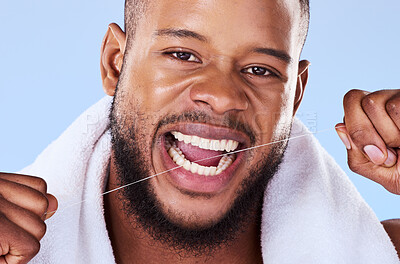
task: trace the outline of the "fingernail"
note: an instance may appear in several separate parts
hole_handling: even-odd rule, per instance
[[[396,164],[397,160],[397,156],[391,151],[393,150],[388,149],[388,157],[384,164],[385,166],[390,167],[391,167]]]
[[[377,147],[373,145],[368,145],[364,147],[364,151],[368,156],[373,163],[377,165],[381,165],[384,158],[384,153]]]
[[[351,149],[351,145],[349,140],[346,134],[342,132],[338,131],[337,130],[338,136],[339,136],[341,140],[344,144],[349,151]]]
[[[51,211],[53,212],[49,212],[45,213],[45,220],[46,220],[52,217],[56,212],[57,211]]]

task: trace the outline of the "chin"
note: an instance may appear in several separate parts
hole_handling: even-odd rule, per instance
[[[174,197],[157,194],[155,190],[155,195],[161,206],[161,209],[168,219],[171,222],[184,228],[195,229],[204,229],[214,225],[222,220],[226,215],[232,209],[234,202],[237,198],[237,192],[225,192],[221,194],[208,196],[204,194],[194,193],[188,193],[185,191],[178,191]]]
[[[264,193],[268,183],[278,169],[286,146],[284,141],[260,152],[249,151],[234,153],[232,152],[253,146],[255,142],[250,133],[242,130],[202,123],[195,123],[184,115],[178,117],[161,120],[149,148],[149,135],[144,135],[131,126],[126,125],[126,120],[119,122],[112,108],[110,118],[113,159],[118,183],[124,185],[141,180],[152,175],[170,170],[151,179],[122,189],[121,199],[127,218],[132,222],[132,229],[139,227],[146,232],[156,241],[178,250],[193,252],[200,254],[235,240],[239,234],[245,230],[250,223],[259,224]],[[201,160],[205,157],[214,157],[217,152],[221,154],[215,159]],[[183,154],[186,164],[179,165]],[[287,133],[281,138],[287,138]],[[142,123],[140,127],[146,127]],[[233,126],[236,128],[244,126]]]

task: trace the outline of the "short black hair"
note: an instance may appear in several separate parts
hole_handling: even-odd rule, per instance
[[[138,23],[140,19],[145,13],[150,1],[148,0],[125,0],[125,17],[124,21],[125,25],[125,31],[128,37],[128,48],[130,42],[134,37]],[[301,15],[300,36],[303,42],[302,45],[304,45],[306,39],[308,34],[309,25],[310,17],[310,7],[309,0],[299,0],[301,8]]]

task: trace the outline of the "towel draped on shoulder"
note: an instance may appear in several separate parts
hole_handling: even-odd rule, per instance
[[[280,264],[363,263],[382,263],[389,264],[400,263],[393,245],[375,214],[362,198],[348,178],[328,153],[323,149],[313,135],[290,140],[284,159],[278,172],[271,181],[265,193],[262,217],[261,241],[264,263]],[[111,149],[111,139],[108,129],[108,118],[112,97],[105,97],[86,111],[57,139],[42,152],[33,164],[24,169],[21,173],[37,176],[45,179],[48,184],[48,191],[56,196],[59,202],[59,210],[47,223],[47,232],[41,243],[41,251],[30,263],[51,264],[74,263],[115,263],[111,244],[105,224],[102,194],[105,189]],[[295,119],[292,131],[303,134],[310,133],[300,121]]]

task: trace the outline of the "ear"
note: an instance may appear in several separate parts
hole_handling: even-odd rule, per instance
[[[101,61],[100,65],[102,82],[104,91],[107,95],[114,96],[116,88],[120,74],[123,61],[124,54],[126,43],[126,35],[117,24],[112,23],[109,26],[105,36],[102,43],[101,52]]]
[[[306,60],[303,60],[299,62],[299,67],[298,71],[297,84],[295,97],[294,110],[293,115],[295,115],[298,109],[303,98],[304,92],[308,81],[309,71],[310,62]]]

